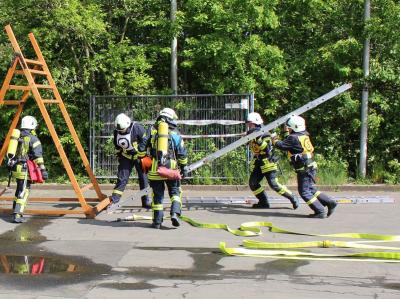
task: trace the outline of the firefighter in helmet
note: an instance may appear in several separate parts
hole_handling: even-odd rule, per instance
[[[315,218],[322,218],[329,217],[334,211],[337,205],[337,204],[333,199],[317,190],[314,184],[317,171],[317,164],[314,160],[314,148],[311,142],[309,133],[307,132],[304,118],[297,115],[292,115],[287,121],[284,127],[286,138],[282,141],[280,141],[276,138],[273,139],[274,146],[279,149],[288,152],[288,157],[292,166],[297,174],[298,190],[299,194],[314,212],[310,217]],[[327,213],[326,215],[324,207],[327,207]]]
[[[139,146],[139,156],[144,157],[148,152],[152,160],[152,163],[148,175],[150,185],[153,190],[153,199],[152,203],[153,217],[152,228],[160,229],[163,221],[163,202],[165,186],[166,184],[171,202],[171,208],[170,212],[172,225],[176,227],[180,226],[179,217],[181,215],[182,197],[182,191],[180,185],[180,179],[187,175],[185,168],[188,162],[187,155],[183,140],[178,131],[176,121],[178,117],[173,109],[169,108],[163,108],[160,112],[155,124],[150,128],[148,133]],[[167,175],[160,170],[165,169],[172,175]]]
[[[145,134],[145,130],[141,124],[133,122],[126,114],[122,113],[116,116],[113,141],[118,159],[119,165],[118,163],[117,181],[111,196],[111,201],[109,208],[118,203],[125,189],[134,166],[138,175],[139,186],[141,190],[147,188],[148,184],[147,175],[142,171],[141,162],[138,158],[138,145],[142,140]],[[151,208],[147,194],[141,197],[142,207],[147,208]]]
[[[15,129],[12,134],[9,146],[7,151],[8,167],[16,181],[17,186],[15,194],[15,198],[13,204],[13,222],[18,223],[24,222],[23,213],[28,201],[31,184],[35,182],[28,172],[28,163],[33,161],[34,165],[40,169],[41,177],[41,182],[48,179],[48,174],[45,167],[42,151],[42,145],[36,134],[36,129],[38,124],[36,119],[32,116],[26,116],[22,118],[21,123],[20,130]]]
[[[249,142],[249,144],[253,157],[250,163],[250,171],[249,186],[255,196],[258,200],[258,203],[254,204],[252,208],[268,208],[270,207],[267,196],[263,186],[260,183],[264,177],[265,177],[270,187],[276,192],[289,199],[292,204],[293,209],[297,209],[299,205],[299,201],[291,191],[284,185],[279,183],[277,176],[277,170],[278,168],[277,163],[278,159],[274,154],[274,150],[270,134],[267,133]],[[246,123],[248,128],[247,135],[259,130],[263,124],[263,121],[259,113],[253,112],[248,115]]]

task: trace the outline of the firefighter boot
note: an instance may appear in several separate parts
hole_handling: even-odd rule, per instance
[[[151,225],[151,227],[157,229],[161,229],[161,224],[158,224],[153,222]]]
[[[177,213],[172,213],[171,216],[171,220],[172,224],[174,227],[178,227],[180,226],[179,217]]]
[[[328,218],[331,214],[332,216],[332,214],[337,206],[337,202],[336,201],[332,201],[328,206],[328,211],[327,216]]]
[[[293,209],[296,210],[298,207],[299,209],[299,201],[297,197],[290,193],[286,192],[285,193],[281,195],[285,197],[285,198],[289,199],[292,204]]]
[[[314,212],[314,214],[311,214],[307,217],[312,218],[316,218],[323,219],[327,216],[324,210],[324,206],[321,203],[317,198],[314,197],[312,198],[316,200],[308,204],[309,206]],[[312,200],[311,198],[310,202]]]
[[[260,201],[257,203],[252,205],[252,208],[259,209],[266,209],[270,208],[270,206],[266,195],[264,191],[256,195],[256,198]]]
[[[329,217],[334,211],[337,206],[337,202],[330,198],[330,197],[323,193],[319,193],[317,197],[320,202],[325,206],[328,208],[327,217]]]
[[[13,222],[16,223],[24,223],[25,221],[25,219],[22,214],[15,213],[14,215],[13,213]]]
[[[163,215],[162,204],[156,205],[153,204],[153,221],[151,227],[156,229],[160,229],[163,221]]]
[[[143,208],[147,209],[151,209],[151,200],[149,200],[147,196],[143,196],[141,199],[142,205]]]

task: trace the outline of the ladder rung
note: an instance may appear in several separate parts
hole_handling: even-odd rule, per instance
[[[31,90],[31,87],[29,86],[25,86],[13,85],[9,85],[9,89],[14,90]]]
[[[22,102],[19,100],[4,100],[3,104],[4,103],[6,105],[18,105]]]
[[[48,75],[47,74],[45,71],[37,70],[29,69],[30,72],[34,74],[44,75]]]
[[[52,89],[54,88],[50,85],[35,84],[37,85],[35,86],[39,89]]]
[[[42,102],[45,103],[59,103],[59,101],[54,99],[43,99]]]
[[[27,59],[25,59],[26,62],[30,64],[41,65],[43,65],[43,63],[39,61],[35,60]]]
[[[46,75],[48,74],[44,71],[40,70],[28,69],[31,73],[41,75]],[[20,75],[24,75],[24,71],[22,70],[17,70],[13,73]]]

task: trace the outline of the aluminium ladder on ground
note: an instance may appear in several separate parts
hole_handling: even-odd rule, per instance
[[[310,102],[291,112],[267,124],[262,126],[260,130],[257,131],[243,137],[221,149],[196,162],[193,163],[187,167],[188,172],[191,172],[202,166],[207,164],[218,158],[239,147],[246,144],[250,141],[256,138],[285,123],[290,116],[295,115],[299,115],[304,113],[312,109],[342,93],[348,90],[352,87],[352,83],[348,83],[340,86]],[[122,200],[107,211],[110,213],[123,206],[129,202],[140,198],[141,196],[150,194],[150,187],[148,187],[135,193],[132,197]]]
[[[26,209],[25,214],[47,215],[85,214],[88,217],[92,218],[110,203],[109,197],[103,194],[90,166],[89,162],[56,85],[33,33],[28,35],[37,58],[35,59],[26,59],[23,54],[10,25],[6,25],[5,29],[14,51],[14,58],[8,70],[0,92],[0,105],[18,106],[17,110],[0,152],[0,166],[4,159],[13,129],[17,127],[18,122],[24,107],[31,94],[36,102],[48,128],[74,190],[77,198],[61,198],[57,197],[41,198],[30,198],[29,202],[79,202],[81,208],[73,209]],[[45,104],[56,104],[59,108],[70,132],[91,182],[90,184],[80,187],[78,183],[73,170],[64,150],[49,114]],[[9,90],[23,91],[22,95],[19,99],[13,100],[6,100],[5,97]],[[11,83],[15,75],[25,77],[28,83],[27,85],[13,85]],[[84,192],[94,187],[97,198],[85,198]],[[49,99],[43,99],[39,90],[44,90],[54,95]],[[0,196],[0,200],[13,201],[12,197]],[[0,208],[0,213],[10,213],[11,209]],[[45,80],[43,84],[37,84],[34,79]],[[88,202],[95,203],[95,206],[90,205]]]

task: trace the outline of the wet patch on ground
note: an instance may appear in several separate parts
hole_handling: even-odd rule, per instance
[[[15,228],[4,233],[0,235],[0,241],[2,245],[5,241],[28,242],[42,242],[46,240],[46,238],[40,234],[40,230],[44,227],[49,224],[51,220],[46,218],[29,218],[26,223],[19,224],[15,224]]]
[[[126,274],[145,281],[151,279],[171,279],[188,280],[192,281],[197,280],[220,280],[229,278],[254,279],[265,279],[268,275],[281,273],[289,275],[295,273],[298,267],[308,264],[308,262],[292,260],[288,261],[282,260],[257,264],[255,269],[247,270],[224,270],[224,267],[219,264],[219,261],[226,256],[221,253],[215,248],[193,248],[171,247],[135,247],[135,249],[156,251],[173,250],[182,250],[190,252],[190,256],[194,261],[193,267],[186,269],[168,269],[157,267],[130,267]]]
[[[63,258],[51,257],[36,256],[22,255],[0,255],[0,259],[1,263],[0,273],[10,274],[31,275],[40,275],[44,274],[53,273],[70,272],[70,273],[78,271],[79,269],[78,265],[72,263],[62,259]]]
[[[98,285],[99,287],[116,289],[117,290],[147,290],[152,289],[160,287],[143,281],[140,282],[134,283],[118,283],[120,282],[112,283],[103,283]]]
[[[47,225],[51,223],[51,219],[45,218],[38,218],[32,217],[25,223],[16,225],[15,228],[0,235],[0,278],[5,285],[12,287],[24,286],[32,289],[47,288],[65,284],[72,284],[97,279],[101,279],[102,275],[109,275],[111,271],[111,267],[107,265],[97,264],[86,258],[74,256],[68,256],[60,255],[45,251],[40,246],[41,242],[46,241],[46,237],[40,234],[40,230]]]
[[[217,248],[177,247],[134,247],[135,250],[162,251],[178,250],[189,252],[189,256],[193,259],[193,266],[185,269],[171,267],[166,269],[158,266],[156,262],[145,267],[131,267],[123,268],[124,272],[112,270],[111,266],[95,263],[90,259],[77,256],[58,255],[41,248],[39,243],[46,241],[46,237],[40,234],[42,228],[51,223],[52,219],[31,217],[27,223],[19,224],[15,228],[0,235],[0,279],[4,287],[17,289],[22,287],[27,290],[49,289],[64,285],[76,284],[92,281],[91,284],[101,287],[119,290],[145,290],[163,287],[150,283],[155,280],[179,280],[192,282],[199,281],[216,281],[226,279],[254,280],[265,281],[281,274],[287,275],[292,284],[319,285],[323,280],[327,284],[341,285],[345,286],[354,285],[360,287],[371,288],[378,287],[398,291],[400,290],[400,284],[386,281],[382,278],[373,280],[361,278],[349,280],[339,276],[322,276],[302,275],[296,272],[301,267],[309,264],[309,261],[299,260],[283,260],[285,259],[261,261],[251,269],[239,269],[229,270],[220,264],[221,259],[225,257]],[[131,280],[135,278],[135,282],[125,282]],[[101,240],[98,246],[102,246]],[[102,281],[107,278],[107,282]]]
[[[380,286],[386,289],[391,289],[395,290],[400,291],[400,283],[383,283],[385,284],[381,284]]]
[[[279,259],[277,260],[276,260],[256,265],[256,271],[264,271],[269,274],[267,275],[282,274],[291,275],[295,273],[299,267],[301,267],[309,264],[309,262],[304,260],[291,260]]]

